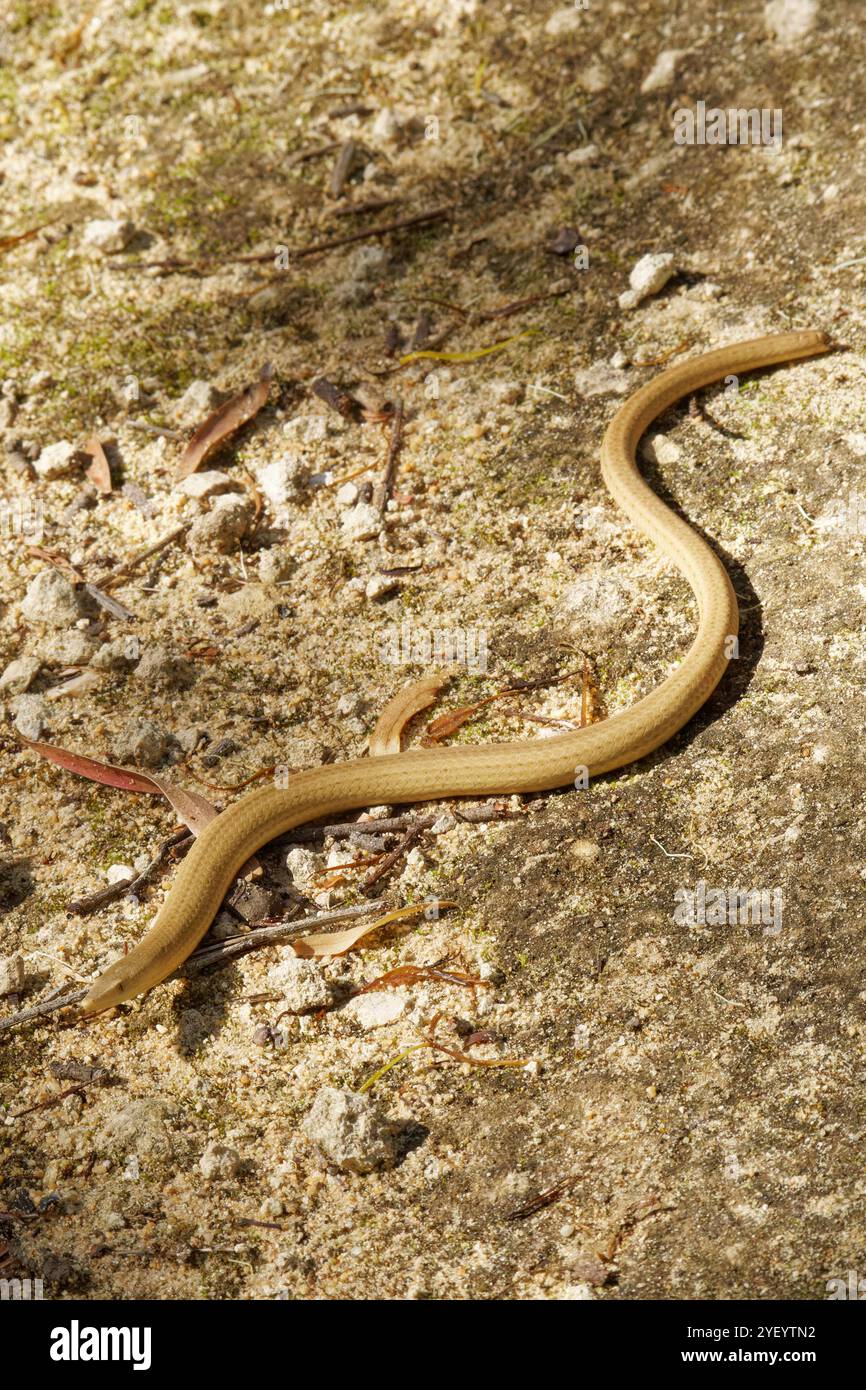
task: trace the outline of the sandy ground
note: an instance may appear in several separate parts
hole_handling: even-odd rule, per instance
[[[864,151],[861,8],[848,0],[494,5],[465,0],[356,6],[96,1],[78,29],[51,4],[5,3],[0,65],[3,491],[0,670],[9,670],[0,753],[0,954],[25,980],[0,1003],[0,1020],[99,970],[144,932],[172,879],[170,863],[147,890],[84,916],[68,903],[103,886],[115,864],[140,869],[178,822],[166,803],[88,783],[24,748],[20,733],[113,762],[142,762],[220,803],[253,773],[361,755],[384,702],[427,664],[393,662],[394,633],[459,632],[486,651],[486,670],[463,669],[428,718],[527,681],[540,684],[482,707],[451,741],[534,736],[580,718],[584,663],[600,712],[615,713],[662,680],[688,646],[696,620],[689,590],[615,512],[598,475],[599,438],[617,403],[663,360],[786,327],[822,327],[841,345],[832,355],[715,389],[662,419],[644,464],[654,486],[710,539],[729,566],[744,614],[740,661],[697,719],[653,758],[583,789],[504,802],[511,820],[467,825],[446,816],[377,885],[390,906],[444,897],[457,906],[380,933],[349,956],[299,972],[288,946],[263,949],[78,1028],[58,1014],[0,1033],[0,1275],[42,1276],[52,1298],[826,1298],[827,1280],[866,1267],[863,723],[866,424],[863,413]],[[398,1136],[393,1166],[356,1174],[331,1163],[302,1126],[323,1087],[352,1093],[432,1027],[450,1050],[523,1067],[474,1066],[428,1048],[409,1052],[366,1092]],[[249,917],[362,902],[358,870],[337,865],[396,845],[329,841],[267,850]],[[187,497],[173,477],[186,437],[210,407],[175,409],[194,381],[232,396],[269,361],[275,373],[267,405],[204,468],[224,474],[213,497]],[[698,105],[782,110],[782,148],[674,144],[674,113]],[[406,412],[393,502],[367,539],[364,522],[391,436],[382,408],[399,398]],[[40,573],[102,578],[184,523],[188,529],[110,587],[127,620]],[[421,979],[350,1002],[351,990],[393,968],[442,962],[484,984]],[[763,919],[679,910],[701,882],[708,894],[764,893]],[[630,271],[646,253],[672,255],[675,273],[659,292],[624,310]],[[423,312],[432,350],[464,354],[534,331],[477,360],[406,362]],[[95,433],[107,445],[114,490],[95,494],[77,450]],[[310,390],[322,374],[364,403],[364,420],[344,419]],[[307,255],[316,244],[444,207],[434,220]],[[114,1082],[75,1087],[48,1069],[64,1062],[105,1066]],[[80,693],[52,693],[82,673]]]

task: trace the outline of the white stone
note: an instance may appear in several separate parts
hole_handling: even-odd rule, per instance
[[[238,1174],[241,1164],[240,1156],[235,1149],[215,1141],[211,1141],[206,1148],[199,1161],[199,1169],[202,1175],[207,1181],[224,1180],[232,1179]]]
[[[0,958],[0,995],[11,993],[20,993],[23,989],[25,977],[25,966],[23,957],[19,952],[4,958]]]
[[[675,272],[676,268],[675,257],[670,253],[649,253],[641,258],[632,269],[629,277],[630,289],[623,292],[619,297],[620,308],[631,309],[649,296],[659,292]]]
[[[764,9],[764,17],[765,27],[778,46],[785,48],[795,47],[813,28],[818,12],[817,0],[768,0]]]
[[[555,11],[545,24],[545,33],[552,37],[556,37],[573,32],[579,28],[581,23],[585,22],[586,17],[575,4]]]
[[[678,445],[665,435],[657,434],[646,440],[641,447],[641,455],[649,461],[663,465],[677,464],[681,457],[681,451]]]
[[[108,883],[112,884],[130,880],[135,876],[133,868],[127,864],[116,863],[108,867],[106,874],[106,878]]]
[[[239,488],[237,482],[218,469],[190,474],[176,484],[176,490],[191,498],[202,499],[218,493]]]
[[[42,449],[33,466],[39,477],[49,481],[62,476],[70,471],[76,450],[73,445],[66,441],[60,441]]]
[[[399,123],[393,111],[388,106],[379,110],[370,128],[371,139],[375,142],[391,142],[397,138],[400,128]]]
[[[584,91],[590,94],[599,94],[606,91],[610,85],[611,78],[609,70],[598,62],[593,62],[581,71],[577,79],[577,85]]]
[[[188,427],[202,423],[215,408],[219,402],[219,393],[210,382],[198,379],[193,381],[182,396],[172,405],[170,413],[175,422]]]
[[[72,666],[86,665],[94,655],[95,645],[94,640],[81,631],[72,629],[47,636],[39,644],[38,651],[40,658],[49,665]]]
[[[382,529],[383,521],[378,509],[366,502],[359,502],[356,506],[344,513],[341,519],[342,525],[348,539],[361,541],[375,538]]]
[[[49,718],[49,707],[43,696],[26,693],[14,698],[11,704],[14,715],[14,727],[24,738],[39,742]]]
[[[306,484],[309,474],[302,458],[295,455],[289,455],[266,465],[258,472],[257,479],[260,487],[273,506],[279,507],[296,500]]]
[[[64,627],[72,625],[83,616],[88,605],[66,577],[54,568],[40,571],[31,581],[21,605],[21,616],[29,622],[38,623],[53,627]]]
[[[41,664],[37,658],[30,656],[25,656],[14,660],[7,666],[0,677],[0,692],[14,696],[23,693],[28,688],[39,672]]]
[[[279,550],[268,550],[261,552],[259,558],[259,578],[263,584],[276,584],[288,577],[293,567],[293,558],[287,552]]]
[[[338,505],[342,507],[350,507],[354,506],[358,499],[359,493],[358,487],[352,482],[345,482],[337,491],[335,495],[335,499]]]
[[[599,156],[599,152],[598,148],[595,144],[591,143],[584,146],[580,146],[570,152],[564,157],[569,164],[580,166],[590,163]]]
[[[641,93],[647,94],[664,89],[674,81],[678,62],[684,55],[687,50],[677,49],[666,49],[659,53],[653,67],[644,80],[641,86]]]
[[[357,1022],[362,1029],[369,1030],[395,1023],[403,1014],[407,1006],[407,997],[398,991],[378,991],[358,996],[347,1004],[345,1012]]]
[[[132,223],[126,220],[110,219],[96,219],[87,223],[83,229],[82,240],[84,245],[106,254],[122,252],[136,232]]]
[[[285,1009],[292,1013],[302,1014],[328,1006],[332,1002],[333,994],[330,983],[323,974],[321,965],[315,961],[288,955],[270,968],[268,978],[270,987],[283,992]]]
[[[320,868],[319,860],[314,853],[300,846],[296,846],[287,851],[285,858],[285,864],[295,886],[302,891],[307,891]]]
[[[374,575],[367,583],[365,587],[365,596],[371,600],[377,600],[396,590],[399,584],[395,577],[384,575]]]
[[[390,1168],[396,1163],[397,1152],[393,1127],[375,1107],[368,1096],[326,1086],[321,1089],[302,1126],[306,1134],[330,1162],[343,1172],[363,1174],[378,1168]]]
[[[574,375],[575,387],[585,399],[598,395],[623,394],[629,389],[629,378],[626,373],[617,371],[602,362],[597,362],[588,368],[579,370]]]
[[[252,522],[254,509],[250,499],[237,493],[215,496],[208,512],[198,518],[189,529],[188,539],[191,550],[202,552],[213,549],[221,553],[227,553],[235,548],[237,544],[247,533]]]

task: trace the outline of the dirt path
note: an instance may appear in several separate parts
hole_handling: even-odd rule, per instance
[[[691,596],[616,514],[598,477],[598,441],[614,408],[663,359],[791,326],[830,330],[842,351],[716,390],[663,420],[646,455],[646,475],[708,536],[728,562],[745,616],[739,663],[697,720],[657,756],[583,790],[507,802],[505,823],[460,823],[449,806],[376,886],[390,904],[454,900],[324,966],[275,946],[154,994],[83,1031],[48,1018],[0,1036],[0,1272],[44,1277],[52,1297],[823,1298],[829,1278],[865,1269],[863,644],[866,430],[863,409],[864,153],[861,8],[847,0],[504,5],[464,0],[351,6],[97,1],[80,27],[37,0],[19,0],[0,41],[0,359],[3,492],[0,586],[0,986],[0,1019],[99,969],[144,931],[171,877],[85,916],[68,907],[125,867],[139,872],[177,823],[165,802],[99,787],[35,757],[17,734],[165,774],[218,802],[253,773],[361,755],[380,709],[401,684],[429,670],[428,638],[470,654],[429,718],[528,681],[531,688],[485,705],[452,741],[543,735],[545,721],[580,720],[584,668],[599,708],[614,713],[664,678],[694,632]],[[361,902],[359,868],[396,847],[395,834],[309,842],[264,852],[264,874],[216,925],[223,936],[267,915]],[[266,406],[187,485],[174,482],[185,439],[216,405],[257,379],[265,361],[275,373]],[[677,114],[699,105],[767,112],[764,145],[676,144]],[[93,604],[68,567],[93,584],[181,525],[187,529],[106,590],[132,617]],[[630,308],[619,301],[644,256],[671,257],[668,283]],[[352,999],[359,985],[409,963],[482,979],[411,978]],[[405,412],[391,504],[377,504],[397,399]],[[107,446],[112,492],[89,483],[80,450],[95,433]],[[342,415],[311,389],[323,376],[353,397]],[[117,1084],[80,1081],[49,1066],[102,1065]],[[351,1095],[403,1052],[367,1092],[371,1110],[359,1119]],[[468,1066],[452,1056],[521,1061],[524,1067]],[[402,359],[417,350],[470,355],[474,360]],[[413,1046],[431,1029],[451,1053]]]

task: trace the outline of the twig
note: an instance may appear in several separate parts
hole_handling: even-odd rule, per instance
[[[417,826],[420,831],[431,828],[441,816],[429,816],[417,818],[409,815],[395,817],[318,826],[304,826],[296,828],[277,840],[276,844],[307,842],[321,837],[344,838],[357,834],[372,835],[395,833]],[[488,804],[455,808],[453,812],[457,819],[472,823],[479,823],[517,818],[521,813]]]
[[[362,891],[367,892],[397,863],[414,843],[421,837],[423,829],[416,825],[408,829],[396,847],[384,857],[381,861],[367,876],[362,885]]]
[[[401,218],[336,238],[330,238],[302,247],[288,249],[289,260],[296,260],[323,253],[359,241],[384,235],[410,227],[441,219],[449,215],[452,210],[450,206],[442,206],[430,211]],[[221,258],[213,258],[195,261],[172,259],[153,261],[143,261],[116,268],[127,270],[140,270],[155,268],[170,270],[199,269],[206,265],[258,264],[274,261],[275,252],[271,251]]]
[[[67,912],[83,915],[87,915],[108,903],[128,894],[133,894],[149,883],[172,849],[183,844],[186,849],[194,837],[185,827],[167,838],[160,844],[154,857],[140,874],[129,879],[121,880],[82,898],[72,900],[67,906]]]
[[[288,158],[286,165],[287,168],[321,157],[331,152],[339,147],[339,141],[333,141],[317,147],[297,152]]]
[[[363,905],[323,913],[292,921],[257,928],[239,937],[199,949],[176,971],[165,982],[192,977],[211,965],[235,958],[259,947],[271,944],[286,935],[373,914],[385,906],[384,900],[380,899]],[[81,989],[71,993],[53,997],[43,1002],[0,1021],[0,1034],[20,1024],[80,1002],[87,995],[88,989]]]
[[[339,909],[287,922],[256,928],[240,936],[198,949],[171,978],[195,975],[212,964],[237,957],[265,945],[272,944],[284,936],[306,930],[316,930],[322,926],[350,920],[377,912],[385,906],[384,901],[380,899],[370,903],[348,908]]]
[[[81,989],[59,996],[53,996],[49,999],[0,1021],[0,1033],[7,1031],[21,1023],[27,1022],[81,1001],[87,993],[87,989]]]
[[[183,432],[156,426],[145,421],[135,420],[130,420],[126,423],[131,427],[156,436],[177,440],[184,439]]]
[[[141,563],[151,556],[169,545],[185,533],[191,523],[184,522],[121,565],[113,570],[106,572],[95,581],[97,587],[104,589],[122,579]]]
[[[113,616],[123,621],[132,622],[137,621],[136,615],[119,603],[109,595],[104,593],[95,585],[85,582],[84,589],[96,603],[107,611]]]
[[[354,140],[349,138],[344,143],[337,158],[332,173],[330,187],[331,194],[335,199],[341,195],[344,185],[354,166],[357,154],[357,146]]]
[[[404,410],[403,401],[398,398],[393,410],[391,436],[385,468],[381,479],[374,490],[373,503],[380,513],[384,513],[392,493],[402,443]]]
[[[577,286],[570,285],[566,288],[547,292],[525,297],[491,310],[484,310],[470,311],[470,318],[485,321],[502,319],[545,300],[559,298],[572,292]]]
[[[95,1082],[82,1082],[68,1088],[54,1096],[33,1105],[19,1112],[13,1112],[13,1118],[20,1118],[37,1111],[52,1108],[60,1103],[65,1099],[73,1095],[81,1094],[85,1091],[87,1084],[96,1084]]]
[[[342,388],[333,383],[325,377],[319,377],[312,383],[311,392],[344,418],[358,424],[362,417],[362,405],[356,398]]]
[[[331,210],[334,216],[342,217],[352,215],[356,215],[380,211],[398,204],[403,200],[396,198],[372,200],[361,203],[347,203]]]
[[[379,236],[446,217],[451,211],[450,206],[442,206],[427,212],[400,218],[376,227],[367,228],[339,238],[331,238],[291,252],[290,257],[301,258],[320,253],[365,239]],[[270,255],[261,259],[273,259]]]
[[[550,1188],[538,1194],[520,1207],[508,1213],[505,1219],[510,1221],[523,1219],[551,1205],[568,1192],[579,1182],[582,1175],[572,1175],[562,1180]]]

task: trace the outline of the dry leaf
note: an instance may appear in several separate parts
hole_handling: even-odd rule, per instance
[[[273,371],[269,363],[262,367],[259,381],[251,385],[213,412],[194,434],[188,443],[175,473],[175,480],[179,481],[196,471],[203,462],[234,432],[258,413],[268,398]]]
[[[50,221],[39,225],[25,232],[0,238],[0,251],[3,251],[16,245],[33,238],[43,229],[54,224],[57,219],[53,219]]]
[[[94,435],[86,443],[83,451],[91,456],[93,461],[86,470],[85,475],[94,485],[102,495],[109,495],[112,490],[112,482],[108,460],[100,440]]]
[[[44,691],[44,699],[54,700],[67,695],[80,695],[88,692],[101,684],[103,679],[102,674],[94,670],[85,670],[73,678],[59,685],[54,686]]]
[[[369,923],[363,924],[356,927],[333,933],[315,933],[289,942],[298,957],[321,959],[345,954],[361,939],[376,929],[391,922],[407,918],[424,911],[434,905],[428,902],[423,902],[391,911]],[[439,901],[435,906],[439,909],[455,905],[450,901]]]
[[[35,557],[46,561],[54,566],[74,583],[83,583],[84,577],[80,571],[61,555],[57,552],[49,551],[35,544],[26,543],[29,551]]]
[[[476,703],[459,708],[441,716],[428,725],[426,735],[422,742],[424,746],[432,745],[449,736],[460,728],[481,708],[506,694],[513,694],[513,691],[504,691],[488,697]]]
[[[29,740],[21,736],[23,742],[47,760],[90,780],[126,791],[164,795],[181,820],[196,836],[219,812],[203,796],[168,783],[164,779],[99,761],[55,746]]]
[[[453,671],[433,673],[419,681],[411,683],[398,692],[383,708],[369,741],[369,756],[374,757],[401,752],[401,735],[404,727],[419,711],[434,703],[436,694],[452,677]]]

